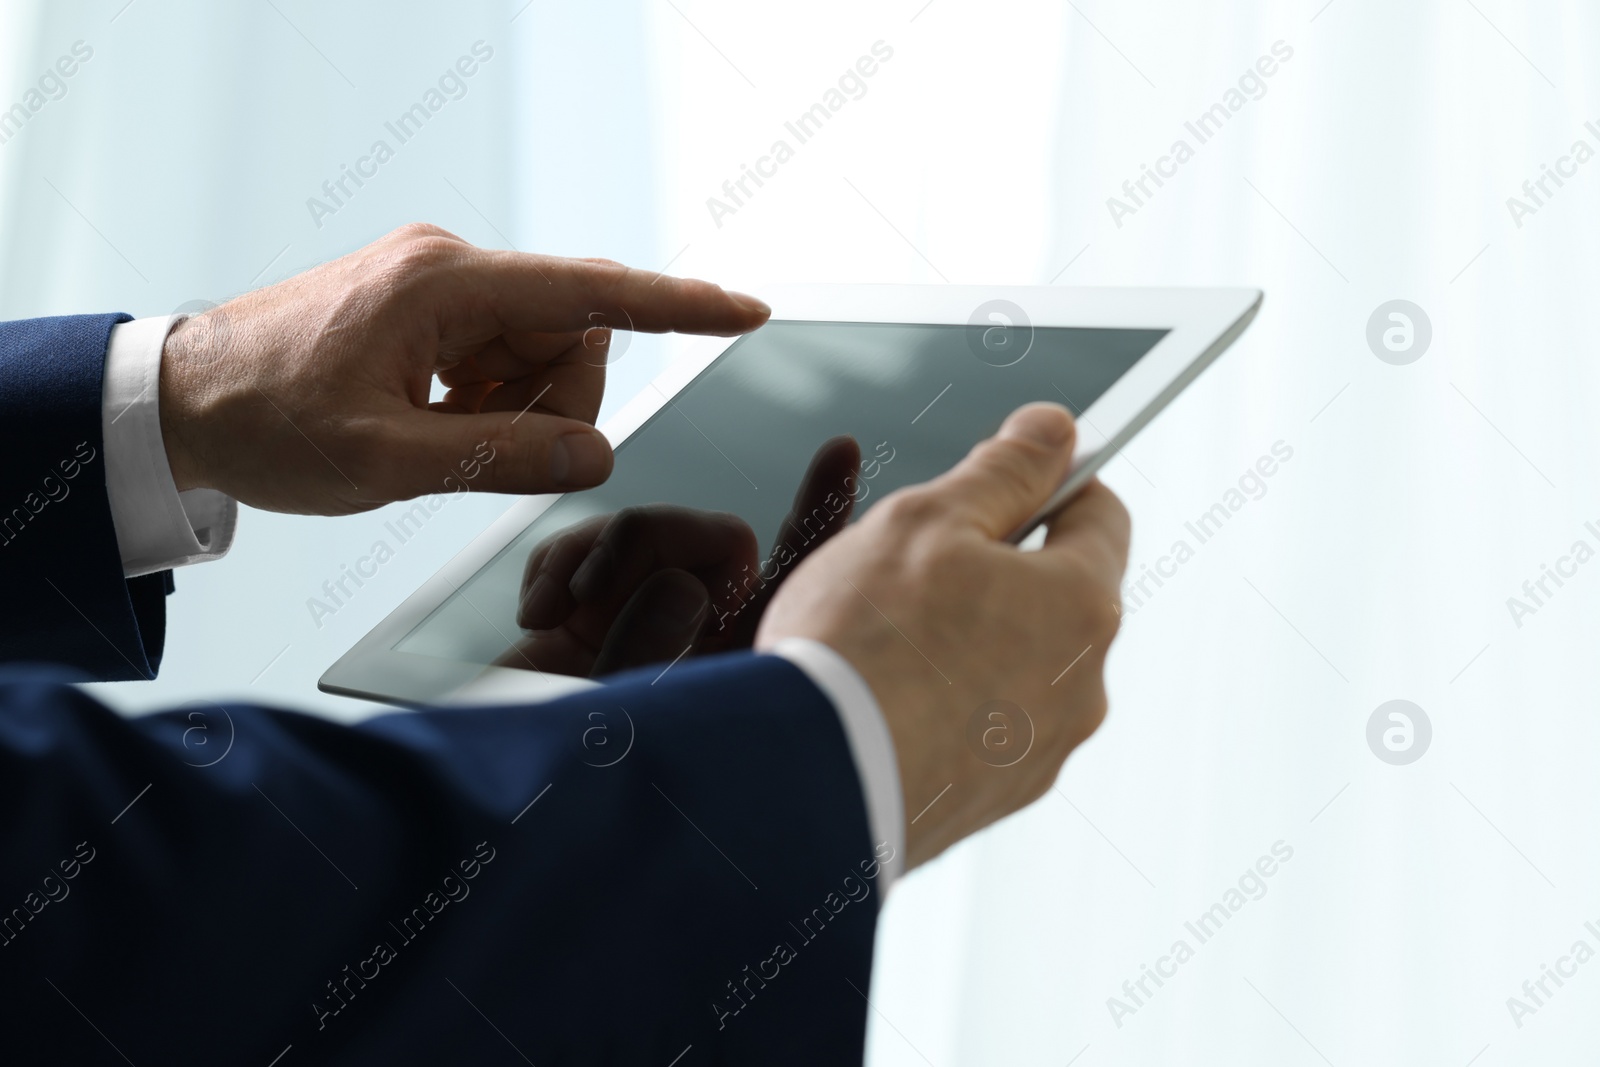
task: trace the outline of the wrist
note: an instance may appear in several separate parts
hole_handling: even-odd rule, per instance
[[[201,445],[205,393],[204,376],[196,372],[208,361],[205,354],[209,340],[215,337],[215,329],[202,318],[182,319],[169,333],[164,344],[160,361],[158,406],[162,439],[174,483],[178,491],[213,487],[206,476]]]

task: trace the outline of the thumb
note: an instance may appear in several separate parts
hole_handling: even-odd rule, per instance
[[[588,488],[603,483],[610,476],[614,459],[610,443],[598,429],[580,420],[538,413],[496,412],[470,415],[417,410],[400,422],[388,489],[393,499],[405,499],[423,494],[462,489],[509,494],[535,494]]]
[[[929,488],[961,523],[976,527],[991,538],[1005,537],[1043,505],[1070,472],[1076,435],[1073,417],[1062,405],[1040,402],[1020,407],[1008,417],[995,436],[977,444],[955,468],[929,483]]]

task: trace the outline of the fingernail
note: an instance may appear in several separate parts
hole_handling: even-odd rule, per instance
[[[1070,414],[1058,405],[1048,404],[1040,404],[1030,406],[1014,413],[1007,419],[1001,430],[1001,436],[1024,439],[1049,448],[1059,448],[1065,445],[1072,436],[1073,424]]]
[[[600,433],[580,431],[563,435],[552,443],[549,455],[550,474],[553,485],[559,488],[577,488],[593,486],[603,482],[609,473],[611,465],[611,447]]]
[[[727,294],[741,307],[756,314],[764,316],[770,316],[772,309],[767,303],[751,295],[731,291]]]

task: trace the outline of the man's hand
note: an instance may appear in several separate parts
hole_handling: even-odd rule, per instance
[[[1094,481],[1049,525],[1047,542],[1038,552],[1021,551],[1002,540],[1045,502],[1069,470],[1075,431],[1070,414],[1055,404],[1033,404],[1014,412],[995,437],[980,444],[955,469],[928,483],[899,490],[882,500],[856,525],[821,547],[778,592],[763,618],[755,646],[764,650],[787,636],[809,637],[828,645],[854,664],[879,701],[895,743],[908,822],[907,867],[919,865],[960,839],[1037,799],[1052,785],[1069,753],[1098,727],[1107,709],[1102,672],[1106,650],[1119,625],[1119,582],[1126,565],[1130,519],[1117,498]],[[1013,750],[996,759],[986,741],[994,730],[1006,731]]]
[[[601,404],[611,327],[733,336],[759,327],[771,313],[764,303],[703,282],[666,277],[600,260],[575,260],[479,249],[438,228],[414,224],[354,253],[185,321],[169,337],[161,360],[159,407],[169,461],[178,489],[214,488],[259,509],[312,514],[347,514],[442,490],[471,468],[474,490],[531,493],[592,487],[608,478],[613,459],[608,442],[592,425]],[[428,402],[434,374],[450,389],[443,402]]]

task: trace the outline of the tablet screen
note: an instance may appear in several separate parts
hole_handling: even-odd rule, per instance
[[[614,473],[603,486],[562,497],[394,646],[402,652],[476,664],[501,664],[585,676],[750,645],[764,603],[806,555],[897,487],[927,480],[950,468],[1019,405],[1049,399],[1080,415],[1166,334],[1164,329],[1043,328],[983,329],[961,325],[775,321],[739,340],[617,449]]]

